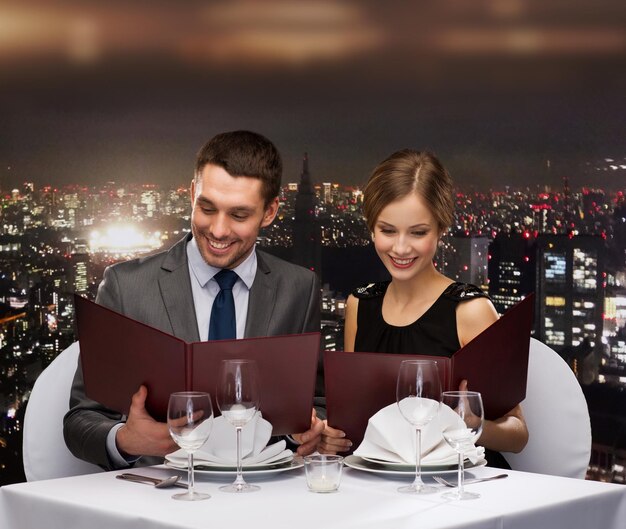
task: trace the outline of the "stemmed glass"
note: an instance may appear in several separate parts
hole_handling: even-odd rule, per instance
[[[236,428],[237,462],[237,475],[235,481],[231,484],[220,487],[221,491],[238,493],[245,492],[252,492],[260,490],[259,486],[246,483],[242,476],[241,434],[243,427],[253,418],[259,407],[258,371],[256,363],[252,360],[240,359],[222,361],[217,391],[217,404],[223,417]]]
[[[474,499],[481,496],[476,493],[464,491],[464,454],[468,451],[474,449],[474,444],[482,432],[484,417],[482,398],[480,392],[464,391],[443,392],[442,405],[447,405],[460,416],[464,423],[464,427],[443,431],[444,440],[458,453],[458,486],[455,490],[444,494],[443,496],[450,499]]]
[[[421,477],[421,429],[431,421],[438,414],[441,400],[441,384],[438,371],[437,362],[430,360],[404,360],[400,367],[397,380],[396,396],[400,412],[405,419],[416,429],[416,440],[415,479],[411,485],[403,486],[397,489],[401,492],[422,494],[435,492],[437,488],[423,484]]]
[[[173,495],[173,499],[191,501],[209,499],[210,494],[194,492],[194,479],[193,454],[206,442],[210,435],[213,421],[213,411],[210,394],[202,392],[177,392],[170,395],[168,406],[167,419],[168,428],[171,436],[178,446],[187,452],[188,458],[188,492]]]

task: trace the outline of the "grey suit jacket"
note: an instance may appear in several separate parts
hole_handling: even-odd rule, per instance
[[[96,302],[189,342],[200,341],[187,262],[186,245],[192,235],[188,235],[168,250],[154,255],[117,264],[107,268],[98,291]],[[257,270],[249,297],[245,337],[268,336],[320,331],[319,295],[320,291],[318,279],[313,272],[257,250]],[[64,418],[64,435],[67,446],[75,456],[108,469],[112,468],[106,449],[106,438],[111,428],[125,418],[117,412],[106,408],[85,396],[82,369],[79,363],[73,383],[70,401],[70,410]],[[162,458],[142,457],[139,464],[146,465],[161,463]],[[115,330],[111,329],[111,347],[115,345]]]

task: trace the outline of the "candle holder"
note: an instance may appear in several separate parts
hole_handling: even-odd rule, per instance
[[[316,454],[304,457],[304,462],[307,485],[311,492],[324,493],[336,492],[339,488],[343,464],[343,456]]]

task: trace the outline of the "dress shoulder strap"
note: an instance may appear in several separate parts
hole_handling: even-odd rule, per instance
[[[490,299],[488,294],[484,292],[481,288],[473,284],[456,282],[453,283],[444,291],[443,296],[458,302],[467,301],[475,298],[482,297]]]
[[[370,299],[384,296],[385,293],[390,283],[388,280],[384,282],[370,283],[366,285],[358,287],[352,291],[352,295],[359,299]]]

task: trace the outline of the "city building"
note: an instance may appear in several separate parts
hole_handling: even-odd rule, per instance
[[[604,300],[604,285],[603,276],[605,252],[603,238],[591,236],[540,235],[537,240],[537,270],[536,281],[537,307],[536,322],[537,338],[553,348],[573,364],[581,381],[590,383],[597,379],[597,372],[602,354],[602,335]]]
[[[436,262],[438,269],[445,275],[456,281],[474,284],[486,289],[488,280],[488,255],[489,241],[486,236],[454,236],[444,238],[440,247]]]
[[[490,244],[488,251],[488,274],[489,294],[497,311],[502,314],[535,290],[536,239],[526,230],[525,232],[508,234],[504,233],[498,234]]]
[[[302,171],[295,202],[295,212],[293,224],[293,262],[314,271],[319,275],[321,268],[321,238],[320,227],[315,213],[317,204],[317,198],[313,188],[309,171],[309,163],[308,154],[304,153]]]

